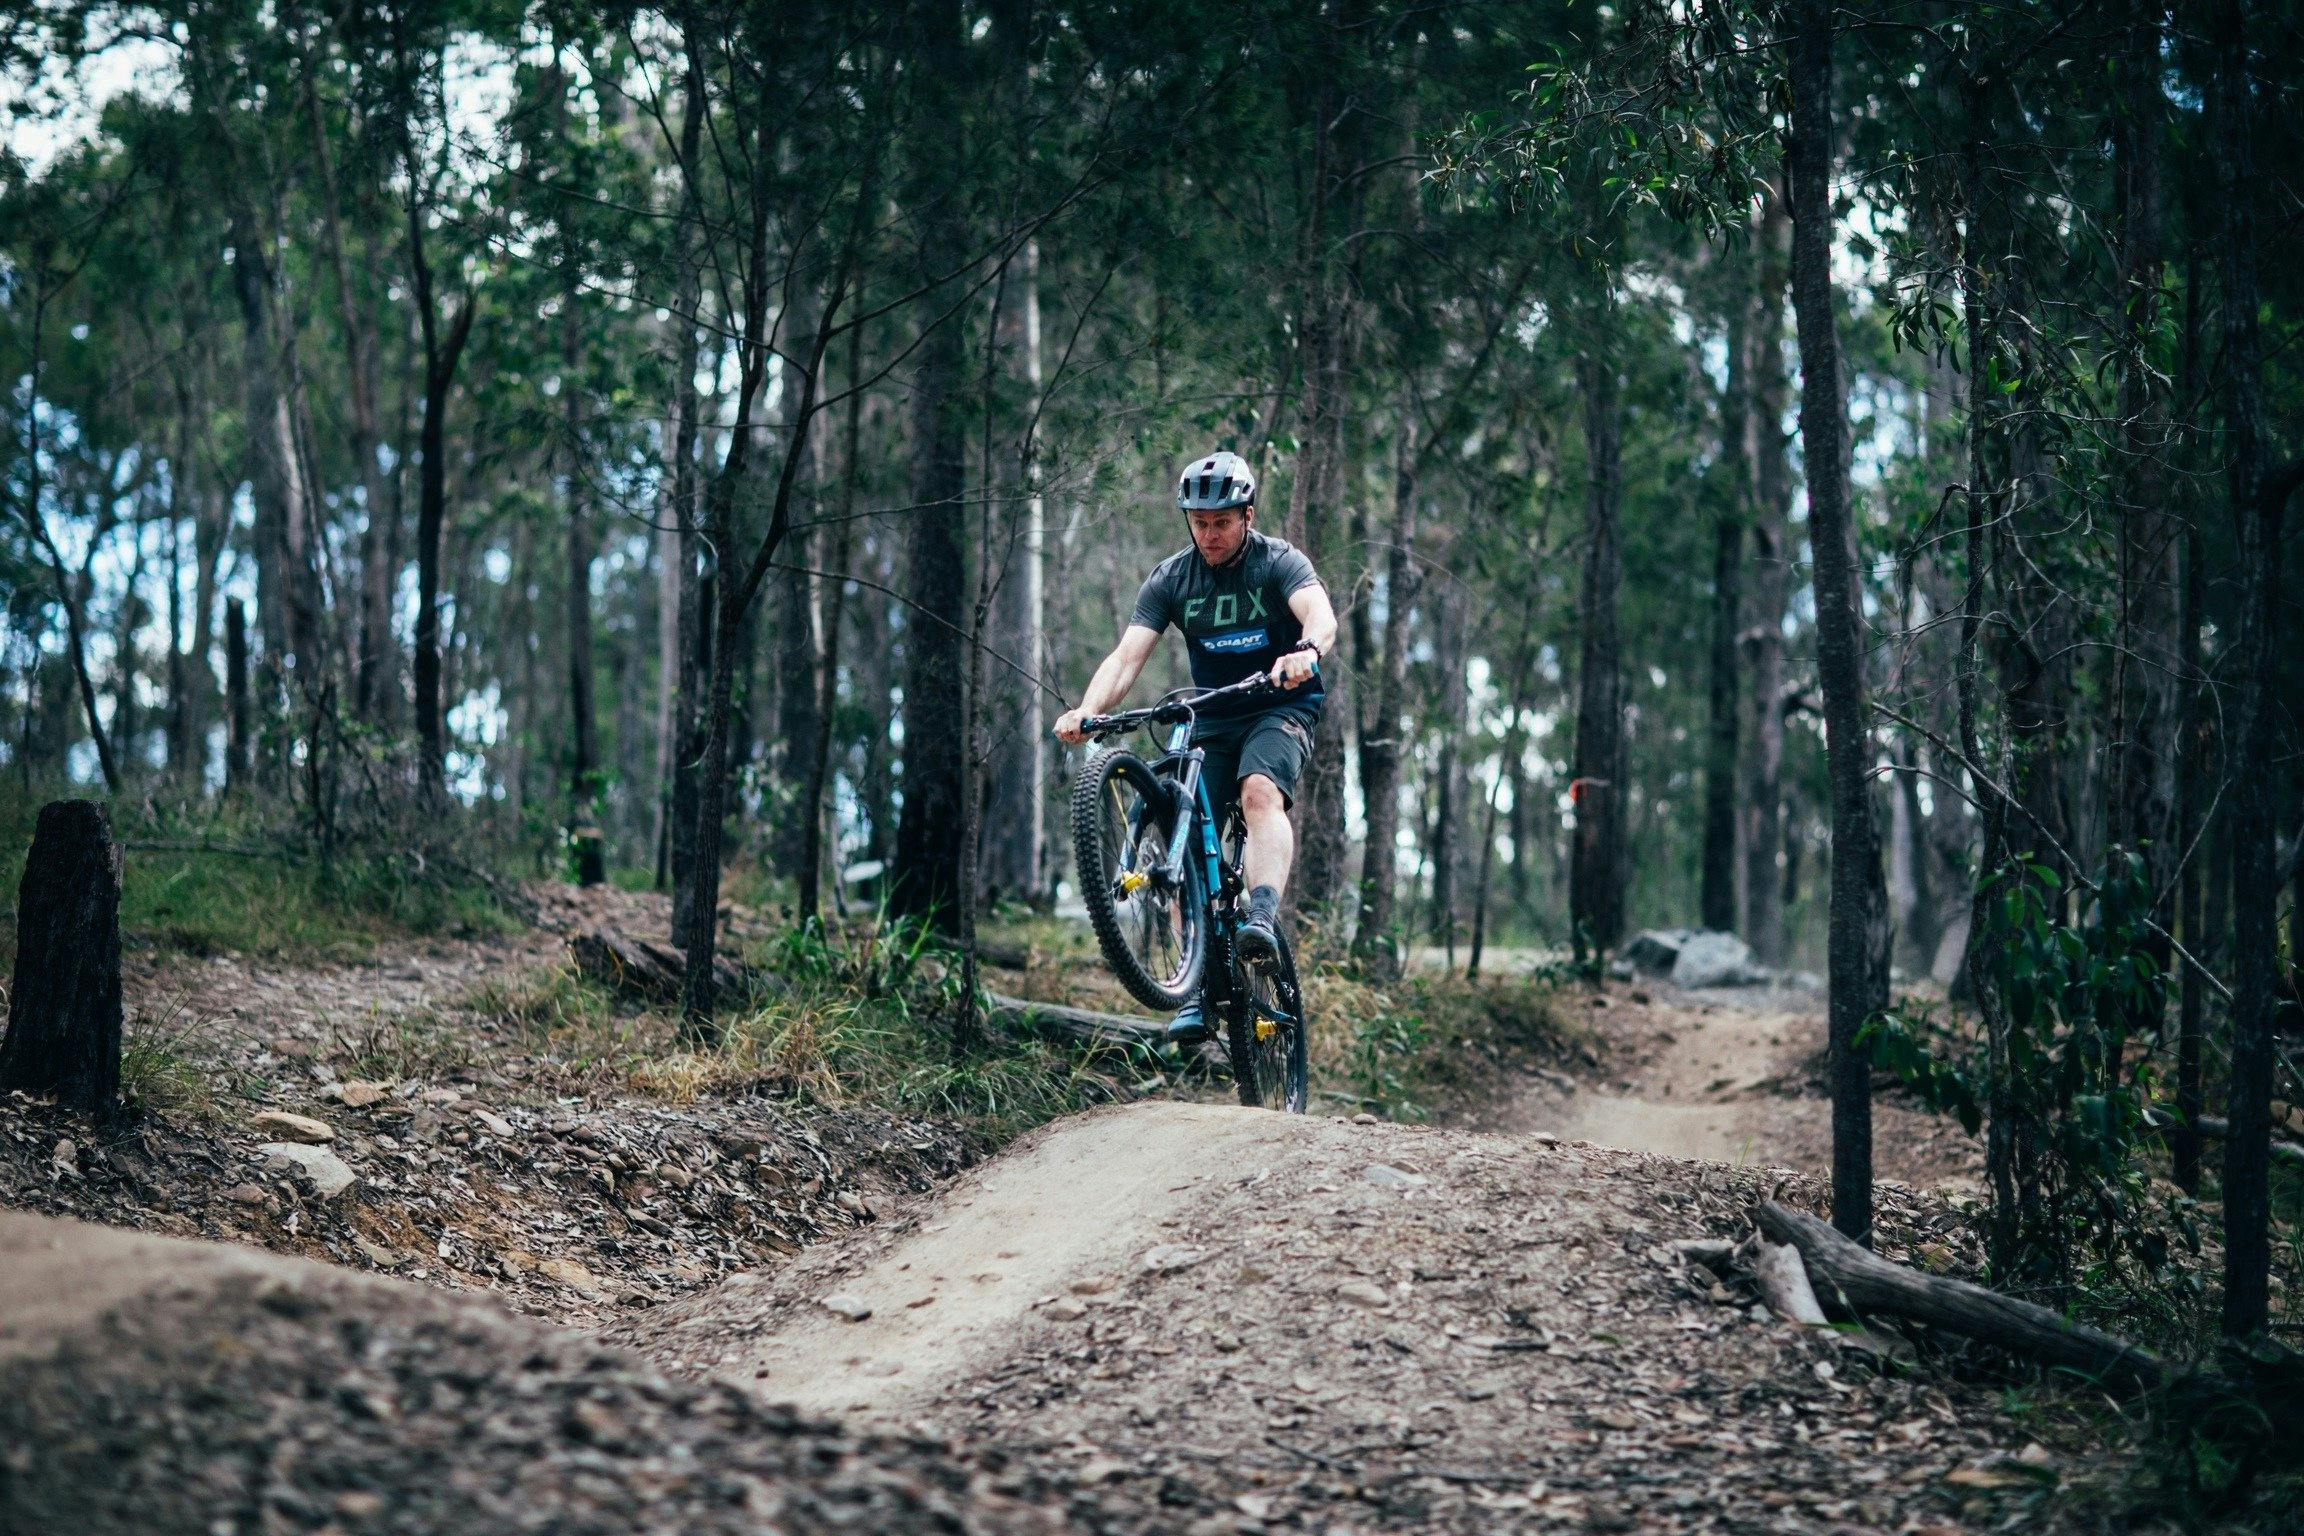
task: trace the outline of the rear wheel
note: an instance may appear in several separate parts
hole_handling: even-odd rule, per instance
[[[1234,1001],[1227,1018],[1227,1044],[1240,1099],[1244,1105],[1301,1114],[1308,1109],[1308,1026],[1290,944],[1284,931],[1275,930],[1279,955],[1270,968],[1234,963]]]
[[[1105,958],[1130,994],[1149,1008],[1166,1011],[1182,1008],[1198,991],[1207,945],[1207,920],[1198,860],[1186,857],[1181,884],[1169,887],[1160,872],[1175,830],[1171,787],[1134,753],[1117,748],[1092,756],[1073,786],[1072,814],[1076,861],[1082,897]]]

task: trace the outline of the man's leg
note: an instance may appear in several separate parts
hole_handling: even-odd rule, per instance
[[[1240,781],[1239,791],[1245,829],[1242,876],[1250,892],[1269,886],[1275,899],[1284,894],[1292,865],[1294,841],[1287,800],[1273,780],[1262,773],[1250,773]]]
[[[1276,928],[1278,906],[1292,865],[1294,839],[1285,796],[1277,784],[1264,773],[1250,772],[1241,779],[1239,787],[1245,832],[1242,873],[1249,895],[1237,941],[1240,958],[1255,966],[1276,964],[1279,952]]]
[[[1224,805],[1220,787],[1234,782],[1241,746],[1241,731],[1224,723],[1208,722],[1197,729],[1193,743],[1205,753],[1203,766],[1204,782],[1208,788],[1221,827]],[[1201,995],[1193,998],[1171,1019],[1166,1032],[1170,1043],[1186,1048],[1210,1037],[1212,1031],[1206,1017]]]
[[[1294,837],[1287,810],[1310,748],[1310,720],[1294,711],[1274,711],[1252,726],[1242,746],[1239,769],[1239,790],[1246,835],[1242,871],[1249,895],[1237,942],[1239,957],[1251,964],[1267,967],[1278,960],[1277,911],[1293,863]]]

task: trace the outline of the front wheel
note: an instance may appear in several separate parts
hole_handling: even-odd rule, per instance
[[[1290,944],[1284,931],[1276,930],[1278,957],[1268,970],[1235,960],[1234,1002],[1227,1015],[1227,1044],[1241,1104],[1301,1114],[1308,1109],[1308,1024]]]
[[[1160,873],[1177,825],[1171,787],[1134,753],[1115,747],[1092,756],[1074,785],[1071,804],[1077,868],[1082,897],[1105,958],[1129,993],[1150,1009],[1170,1011],[1182,1008],[1198,992],[1207,946],[1207,916],[1197,860],[1187,857],[1181,886],[1169,889]]]

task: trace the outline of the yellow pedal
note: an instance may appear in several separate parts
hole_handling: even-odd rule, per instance
[[[1277,1025],[1273,1020],[1259,1018],[1256,1022],[1255,1027],[1257,1036],[1260,1041],[1271,1039],[1277,1032]]]
[[[1128,871],[1121,876],[1120,885],[1123,892],[1127,894],[1133,894],[1149,882],[1150,876],[1140,871]]]

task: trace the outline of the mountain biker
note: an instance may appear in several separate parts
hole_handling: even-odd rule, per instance
[[[1197,717],[1191,742],[1206,753],[1203,772],[1220,825],[1230,795],[1237,794],[1246,830],[1243,861],[1249,908],[1236,942],[1243,961],[1262,966],[1277,960],[1276,913],[1292,864],[1294,838],[1288,815],[1323,701],[1316,661],[1334,650],[1338,625],[1328,593],[1303,552],[1254,529],[1256,482],[1249,465],[1236,453],[1220,451],[1188,463],[1179,481],[1176,504],[1185,515],[1193,544],[1159,563],[1147,579],[1117,646],[1101,663],[1077,707],[1058,718],[1054,734],[1070,744],[1085,741],[1081,720],[1112,711],[1124,701],[1164,630],[1173,623],[1184,636],[1194,686],[1219,689],[1263,673],[1282,693],[1222,700]],[[1210,1034],[1195,1000],[1167,1028],[1171,1042],[1192,1043]]]

